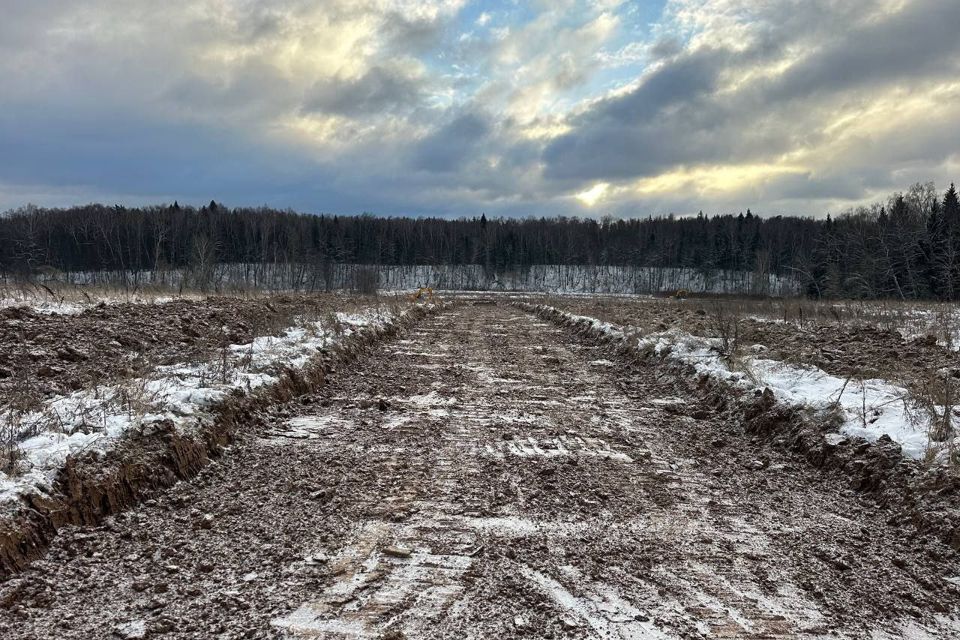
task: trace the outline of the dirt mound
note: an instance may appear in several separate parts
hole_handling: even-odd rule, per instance
[[[124,303],[99,305],[74,315],[39,313],[26,307],[0,309],[0,411],[10,407],[27,411],[37,406],[43,399],[148,371],[159,365],[206,360],[228,344],[245,344],[259,336],[276,335],[292,324],[295,317],[319,319],[330,312],[348,310],[356,305],[350,299],[331,295],[285,295],[266,298],[240,298],[220,297],[203,300],[176,300],[159,304]]]
[[[864,322],[839,323],[809,322],[802,326],[791,322],[765,322],[739,314],[735,308],[728,308],[726,319],[737,324],[740,345],[762,344],[766,347],[771,357],[788,362],[818,367],[834,376],[858,379],[880,378],[893,381],[912,390],[929,394],[934,373],[942,382],[943,372],[960,381],[960,365],[956,354],[939,345],[933,336],[905,338],[897,331],[878,327]],[[718,320],[714,318],[715,308],[708,303],[644,299],[638,300],[612,299],[564,299],[550,302],[555,306],[575,314],[593,317],[625,327],[635,327],[645,333],[673,329],[704,337],[718,337]]]
[[[128,433],[105,456],[90,454],[71,458],[56,480],[55,489],[50,495],[31,495],[26,498],[22,508],[13,513],[0,516],[0,575],[21,569],[46,548],[58,529],[66,525],[87,525],[92,524],[137,502],[145,495],[193,475],[221,453],[223,447],[232,441],[237,430],[254,428],[264,408],[314,390],[325,383],[328,375],[368,351],[377,342],[392,336],[421,319],[429,312],[427,307],[416,307],[396,322],[383,327],[365,327],[319,354],[303,371],[287,370],[279,382],[250,396],[238,395],[223,402],[213,410],[215,417],[212,423],[198,423],[193,433],[176,432],[168,422],[155,422],[134,433]]]
[[[757,394],[751,393],[699,374],[691,367],[634,347],[621,335],[613,334],[598,328],[588,320],[573,318],[553,308],[520,303],[520,307],[571,330],[581,337],[607,345],[610,350],[627,361],[652,359],[689,383],[689,392],[705,399],[716,410],[722,411],[730,421],[740,425],[748,433],[763,437],[781,448],[798,453],[818,467],[836,471],[853,489],[871,495],[881,506],[890,509],[890,523],[914,525],[921,534],[930,534],[955,549],[960,549],[960,479],[943,466],[927,468],[919,462],[903,457],[899,445],[884,435],[874,443],[858,438],[847,438],[837,441],[827,440],[827,433],[836,433],[836,418],[828,413],[813,414],[807,410],[778,404],[769,391]]]

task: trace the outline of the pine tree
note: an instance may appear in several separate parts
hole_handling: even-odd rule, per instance
[[[906,223],[909,213],[909,208],[902,194],[897,194],[890,212],[890,220],[895,225],[902,225]]]
[[[943,221],[950,229],[960,227],[960,201],[955,186],[952,182],[943,199],[942,212]]]
[[[941,242],[942,254],[940,261],[942,263],[941,274],[944,284],[945,297],[955,299],[960,293],[960,201],[955,186],[952,182],[944,196],[941,216],[944,229],[943,233],[944,237]]]

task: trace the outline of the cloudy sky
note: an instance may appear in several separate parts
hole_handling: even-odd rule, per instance
[[[825,215],[928,179],[942,186],[960,177],[960,2],[949,0],[552,0],[542,2],[439,0],[0,0],[0,209],[33,204],[201,202],[214,198],[231,206],[264,204],[316,212],[451,215],[635,215],[741,211]]]

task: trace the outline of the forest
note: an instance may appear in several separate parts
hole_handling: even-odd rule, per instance
[[[485,271],[504,272],[539,265],[575,265],[696,269],[700,272],[735,271],[797,279],[806,295],[823,298],[960,299],[960,204],[954,185],[941,194],[932,183],[916,184],[883,202],[823,218],[787,216],[760,217],[749,211],[737,214],[605,219],[539,217],[521,218],[443,218],[318,215],[263,208],[228,208],[214,201],[200,208],[174,204],[139,208],[95,204],[59,209],[24,207],[0,215],[0,270],[7,279],[29,279],[61,273],[108,271],[160,271],[190,268],[202,272],[217,264],[304,265],[477,265]]]

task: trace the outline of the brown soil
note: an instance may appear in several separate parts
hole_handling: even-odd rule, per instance
[[[468,305],[429,319],[356,367],[342,368],[322,390],[261,414],[224,458],[135,510],[107,520],[101,527],[66,530],[32,568],[0,585],[0,637],[9,638],[167,637],[426,638],[688,638],[901,637],[909,633],[952,639],[958,630],[960,560],[951,548],[889,518],[889,512],[848,487],[841,470],[821,469],[748,433],[685,380],[651,362],[619,360],[604,345],[594,345],[517,309]]]
[[[224,446],[232,443],[236,432],[250,427],[265,408],[315,390],[325,384],[327,375],[339,367],[346,366],[381,340],[418,321],[428,311],[422,307],[412,309],[400,320],[384,327],[362,328],[319,354],[303,370],[283,372],[278,382],[251,395],[236,394],[212,409],[213,420],[199,422],[192,428],[175,429],[169,421],[154,422],[128,433],[104,455],[94,453],[68,458],[66,466],[55,480],[53,491],[40,494],[27,494],[20,505],[0,513],[0,577],[22,569],[43,552],[61,529],[69,525],[92,525],[140,501],[144,496],[192,476],[221,454]]]
[[[102,304],[75,315],[37,313],[26,306],[0,309],[0,411],[10,407],[28,411],[46,398],[124,377],[142,374],[159,365],[206,360],[226,345],[247,343],[259,336],[279,334],[299,316],[316,320],[333,311],[349,311],[357,306],[369,306],[369,300],[332,295],[298,295],[255,298],[216,297],[203,300],[176,300],[160,304]]]
[[[848,323],[808,322],[802,327],[795,323],[764,322],[740,316],[734,316],[739,327],[741,344],[745,346],[760,344],[767,348],[767,357],[817,367],[832,375],[857,379],[885,379],[923,393],[929,393],[947,375],[960,385],[960,357],[936,343],[933,337],[906,339],[898,332],[864,323]],[[714,337],[718,335],[715,305],[730,304],[723,301],[603,298],[550,298],[546,303],[572,313],[589,316],[626,327],[636,327],[645,333],[675,329],[701,336]]]

